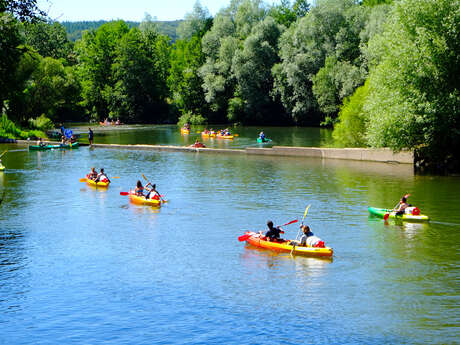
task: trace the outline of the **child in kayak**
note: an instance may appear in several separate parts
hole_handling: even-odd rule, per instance
[[[93,180],[97,180],[96,179],[98,176],[97,172],[96,172],[94,167],[92,167],[91,170],[91,172],[87,175],[89,179]]]
[[[284,241],[280,238],[280,233],[284,234],[284,232],[282,228],[278,226],[278,227],[274,228],[273,223],[270,219],[267,223],[267,225],[269,229],[265,234],[266,240],[276,242],[280,242]]]
[[[300,225],[301,230],[302,228],[303,234],[300,239],[300,245],[303,246],[307,246],[321,248],[325,248],[325,243],[318,237],[313,234],[310,229],[309,226],[304,225]]]
[[[95,181],[98,182],[109,182],[109,183],[111,182],[107,175],[105,173],[103,168],[101,168],[100,172],[97,177]]]

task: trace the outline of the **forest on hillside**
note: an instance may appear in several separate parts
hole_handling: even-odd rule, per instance
[[[93,30],[97,30],[101,26],[109,22],[110,21],[101,20],[97,21],[73,21],[75,22],[66,21],[60,22],[64,27],[68,35],[69,40],[74,42],[82,38],[83,31]],[[175,42],[177,38],[176,30],[182,20],[168,21],[162,21],[154,20],[160,34],[170,37],[173,42]],[[129,21],[125,21],[130,28],[134,27],[138,27],[142,22]]]
[[[175,40],[161,32],[157,23],[148,16],[138,25],[120,20],[108,22],[83,32],[82,37],[73,42],[62,24],[50,21],[33,0],[22,1],[0,0],[0,40],[5,43],[0,46],[0,102],[1,108],[0,135],[22,136],[21,128],[42,129],[61,121],[98,121],[106,118],[119,119],[126,123],[217,123],[331,126],[338,146],[389,147],[395,150],[416,149],[421,159],[435,166],[459,167],[460,138],[459,117],[459,65],[460,0],[316,0],[312,6],[307,0],[283,1],[275,6],[260,0],[233,0],[213,17],[198,2],[177,27]]]

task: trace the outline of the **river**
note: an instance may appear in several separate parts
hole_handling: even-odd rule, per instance
[[[459,244],[460,216],[459,207],[460,177],[415,176],[411,165],[298,158],[110,149],[82,147],[74,150],[27,151],[25,146],[1,144],[0,151],[9,150],[1,159],[8,170],[0,174],[0,185],[3,201],[0,207],[0,344],[168,344],[172,343],[217,344],[326,344],[458,344]],[[252,248],[236,240],[246,230],[262,230],[270,218],[277,225],[301,218],[307,205],[311,205],[305,221],[335,252],[332,260],[290,256]],[[392,207],[405,193],[411,193],[409,200],[432,218],[428,224],[385,222],[368,216],[367,206]],[[154,182],[168,201],[160,210],[132,205],[120,192],[134,186],[143,173]],[[78,181],[92,166],[105,168],[113,182],[108,190],[94,189]],[[96,141],[126,142],[152,129],[139,128],[134,130],[120,129],[118,134],[96,135]],[[285,227],[287,238],[296,238],[298,227],[294,224]],[[168,142],[167,135],[149,143],[181,144],[180,140]],[[240,130],[239,140],[251,140]],[[323,136],[317,129],[314,145]],[[290,137],[301,137],[301,129]],[[313,130],[303,138],[313,137]]]

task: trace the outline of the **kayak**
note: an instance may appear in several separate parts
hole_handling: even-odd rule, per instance
[[[369,207],[368,210],[371,215],[383,218],[388,212],[389,216],[388,218],[399,219],[409,221],[428,221],[429,217],[426,215],[421,214],[417,215],[410,214],[396,215],[396,212],[391,210],[381,208]]]
[[[134,204],[139,205],[143,205],[156,207],[160,207],[161,205],[161,200],[151,199],[147,199],[144,197],[135,195],[134,192],[130,191],[129,197],[131,202]]]
[[[207,133],[201,132],[202,137],[205,138],[216,137],[216,134],[214,133]]]
[[[181,134],[190,134],[190,130],[182,128],[181,129]]]
[[[283,242],[273,242],[264,240],[264,236],[254,232],[246,232],[246,235],[251,235],[246,240],[246,242],[254,246],[267,249],[278,252],[291,252],[297,255],[302,255],[314,257],[333,257],[333,249],[329,247],[321,248],[314,247],[308,246],[294,246],[290,244],[291,240],[287,240]]]
[[[29,145],[29,150],[41,150],[60,149],[65,149],[70,148],[70,149],[79,147],[79,143],[77,142],[73,144],[66,144],[50,145],[46,145],[42,146],[38,145]]]
[[[234,137],[234,135],[221,135],[219,134],[215,137],[222,139],[233,139]]]
[[[96,182],[93,180],[88,178],[88,174],[86,177],[86,181],[87,185],[94,187],[107,188],[109,186],[110,182],[104,182],[100,181]]]
[[[0,171],[4,171],[5,170],[5,166],[4,166],[0,164]]]
[[[261,139],[263,138],[258,137],[257,140],[258,143],[271,142],[272,140],[267,138]]]

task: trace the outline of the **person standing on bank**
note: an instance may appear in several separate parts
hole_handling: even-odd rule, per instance
[[[91,128],[88,128],[88,138],[90,146],[92,146],[93,142],[93,138],[94,136],[93,132]]]

